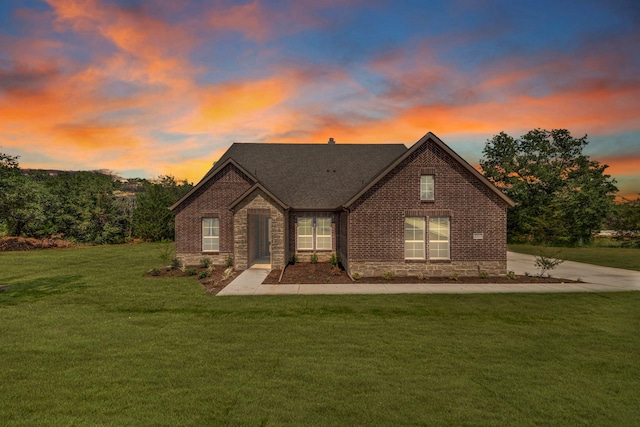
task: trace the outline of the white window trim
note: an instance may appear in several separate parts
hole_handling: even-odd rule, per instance
[[[435,175],[431,174],[422,174],[420,178],[420,200],[425,201],[431,201],[435,200]],[[429,197],[429,192],[428,188],[430,183],[431,185],[431,191],[430,193],[431,197]],[[431,177],[431,183],[427,182],[425,178]],[[427,197],[423,197],[424,194]]]
[[[219,252],[220,244],[220,229],[219,218],[215,217],[205,217],[201,219],[202,235],[202,252]],[[210,235],[206,235],[205,221],[212,221],[211,227],[212,233],[217,227],[217,235],[214,234]],[[211,249],[205,249],[206,245],[205,242],[211,243],[210,244]]]
[[[333,251],[333,222],[331,217],[313,217],[307,216],[305,217],[298,217],[296,223],[296,250],[303,251]],[[299,226],[300,220],[311,220],[311,234],[301,235]],[[329,221],[329,234],[318,234],[318,229],[320,228],[317,223],[320,219]],[[301,247],[300,242],[300,237],[311,238],[311,247]],[[319,246],[318,242],[319,238],[329,238],[329,248]]]
[[[298,217],[296,224],[296,248],[299,250],[314,250],[314,240],[313,236],[314,234],[313,217]],[[301,229],[300,224],[301,220],[311,220],[311,234],[300,234]],[[301,247],[300,241],[301,237],[309,238],[311,243],[310,247]]]
[[[429,260],[451,260],[451,221],[450,217],[430,217],[429,220]],[[430,230],[431,232],[432,221],[439,221],[446,218],[447,232],[447,240],[431,240]],[[440,244],[445,243],[447,244],[446,248],[447,256],[445,257],[436,256],[432,256],[432,244]],[[438,222],[438,227],[441,225]]]
[[[332,250],[332,222],[330,217],[317,217],[315,223],[314,229],[315,235],[315,249],[319,251],[328,251]],[[328,234],[319,234],[320,228],[321,228],[318,223],[320,220],[325,221],[325,220],[329,222],[328,230]],[[320,238],[328,239],[329,247],[320,247],[319,242]]]
[[[425,246],[426,222],[424,217],[405,217],[403,225],[404,254],[404,259],[409,260],[425,260],[426,253]],[[405,236],[405,232],[406,223],[408,219],[417,219],[422,221],[422,240],[407,240]],[[407,251],[407,244],[409,243],[414,244],[418,243],[422,243],[422,257],[407,257],[406,253]]]

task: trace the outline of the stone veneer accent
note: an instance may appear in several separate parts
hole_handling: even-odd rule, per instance
[[[461,276],[473,276],[478,277],[481,272],[485,272],[490,275],[505,275],[507,266],[505,261],[476,261],[441,262],[435,263],[405,261],[399,262],[355,262],[351,261],[349,267],[351,274],[358,274],[363,277],[380,277],[389,272],[392,272],[394,276],[418,276],[420,275],[438,277],[448,277],[455,273]]]
[[[284,268],[285,262],[285,212],[280,206],[261,190],[256,190],[235,207],[234,222],[234,263],[235,267],[241,270],[248,268],[248,211],[252,209],[266,209],[270,210],[271,226],[271,266],[274,270]]]

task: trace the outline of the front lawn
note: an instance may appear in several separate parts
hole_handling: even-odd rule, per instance
[[[23,253],[0,253],[0,286],[9,287],[0,293],[0,421],[6,426],[60,425],[468,425],[635,425],[640,405],[640,293],[564,294],[283,296],[279,297],[216,297],[208,294],[194,278],[150,279],[143,275],[158,263],[162,245],[137,245],[60,249]]]
[[[509,251],[533,255],[550,254],[554,257],[572,261],[580,262],[604,266],[618,268],[640,271],[640,249],[630,248],[608,247],[551,247],[522,244],[508,244]]]

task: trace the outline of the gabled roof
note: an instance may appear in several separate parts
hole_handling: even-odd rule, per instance
[[[231,205],[234,206],[257,188],[261,189],[285,209],[289,208],[305,210],[331,210],[351,205],[368,190],[424,144],[431,141],[438,146],[507,203],[513,207],[514,202],[432,133],[430,131],[408,150],[403,144],[286,144],[260,143],[234,143],[196,186],[169,209],[174,210],[211,179],[221,170],[231,164],[254,181],[252,187]]]
[[[352,204],[385,176],[410,156],[423,145],[430,141],[432,142],[456,161],[491,190],[495,193],[510,206],[515,206],[515,202],[502,192],[485,177],[455,152],[434,134],[430,131],[404,153],[396,159],[364,186],[342,206],[346,208]]]
[[[191,192],[170,208],[175,208],[231,161],[247,175],[261,184],[263,188],[279,200],[281,204],[297,209],[336,209],[373,178],[387,165],[408,150],[403,144],[288,144],[266,143],[234,143]]]

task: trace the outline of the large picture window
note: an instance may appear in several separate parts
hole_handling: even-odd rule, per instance
[[[405,257],[405,259],[425,259],[425,219],[422,217],[406,217],[404,225]]]
[[[319,217],[314,219],[313,217],[300,217],[297,221],[297,250],[332,250],[332,240],[331,217]]]
[[[434,175],[422,175],[421,177],[420,188],[421,200],[434,200],[435,193],[434,188]]]
[[[202,218],[202,250],[205,252],[210,252],[219,251],[219,218]]]
[[[429,259],[450,259],[450,219],[447,217],[433,217],[429,219]]]

